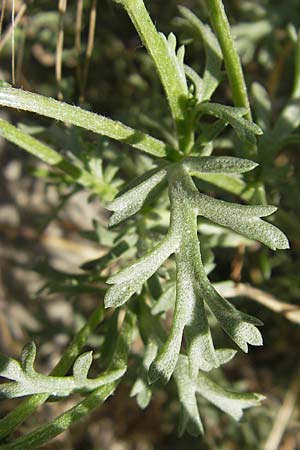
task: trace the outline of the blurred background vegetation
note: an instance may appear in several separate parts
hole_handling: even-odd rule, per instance
[[[214,282],[230,280],[238,283],[233,301],[242,305],[242,309],[263,320],[264,347],[252,348],[248,355],[239,354],[219,375],[224,384],[263,393],[267,398],[262,407],[249,410],[239,424],[205,403],[202,408],[206,431],[204,438],[177,437],[178,405],[176,390],[172,383],[157,387],[149,408],[142,412],[129,396],[130,386],[122,385],[111,399],[86,421],[60,436],[44,448],[50,449],[139,450],[234,449],[295,450],[300,448],[300,360],[299,356],[300,242],[299,138],[281,150],[265,178],[269,198],[283,210],[276,219],[291,241],[291,251],[273,252],[263,248],[214,247],[216,267],[210,276]],[[39,347],[40,370],[50,371],[68,341],[99,300],[99,292],[81,278],[80,264],[103,255],[105,248],[97,230],[103,232],[108,217],[99,200],[90,198],[86,192],[70,186],[40,163],[0,138],[1,182],[0,199],[0,351],[17,358],[24,343],[33,338]],[[13,65],[15,86],[45,95],[55,97],[117,119],[161,137],[161,123],[166,131],[170,126],[168,108],[151,62],[125,12],[111,0],[68,0],[65,12],[58,10],[65,2],[15,0],[14,28],[12,24],[12,0],[1,0],[0,78],[11,83]],[[272,124],[291,95],[295,69],[295,31],[300,29],[300,0],[226,0],[225,5],[244,67],[249,90],[254,81],[260,82],[268,92],[272,107],[270,119]],[[105,154],[99,174],[117,189],[122,182],[143,171],[146,157],[131,154],[118,144],[30,115],[1,109],[0,115],[18,123],[29,133],[36,135],[66,152],[70,150],[82,159],[86,151]],[[158,28],[166,34],[173,30],[186,46],[186,59],[197,71],[203,67],[204,55],[201,43],[183,28],[178,16],[177,6],[182,3],[208,22],[205,0],[152,0],[145,2]],[[20,432],[25,432],[50,419],[72,405],[73,398],[63,402],[50,402],[21,427]],[[231,104],[229,87],[223,82],[215,95],[216,101]],[[218,154],[232,154],[225,137],[216,148]],[[3,417],[18,401],[1,401],[0,412]],[[91,348],[97,349],[100,337],[96,335],[88,342]],[[110,174],[106,174],[106,160],[116,169]],[[294,133],[300,132],[296,123]],[[82,5],[82,20],[79,13]]]

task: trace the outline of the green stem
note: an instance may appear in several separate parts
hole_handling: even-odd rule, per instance
[[[61,359],[51,373],[52,376],[63,376],[73,364],[89,337],[104,318],[104,312],[103,305],[101,305],[92,313],[87,322],[79,332],[75,336],[64,353]],[[49,395],[45,394],[39,394],[29,397],[20,404],[10,413],[0,421],[0,440],[7,436],[19,425],[24,422],[27,418],[31,416],[33,412],[49,398]]]
[[[223,5],[222,0],[206,0],[206,2],[210,15],[211,24],[218,39],[223,55],[226,72],[231,88],[234,105],[238,107],[245,107],[248,111],[245,118],[252,122],[252,116],[245,80],[239,56],[234,43],[229,22]],[[253,197],[253,202],[259,202],[263,204],[267,204],[265,189],[263,183],[255,181],[255,174],[249,174],[245,176],[247,181],[251,183],[255,182],[255,193]],[[257,158],[257,145],[249,144],[243,147],[242,152],[242,156],[246,158],[256,160]]]
[[[298,32],[298,38],[295,44],[295,59],[294,78],[294,82],[292,94],[292,99],[298,99],[300,96],[300,32]]]
[[[244,77],[239,56],[237,52],[231,32],[230,25],[226,15],[222,0],[208,0],[206,1],[210,14],[211,24],[217,36],[223,54],[226,71],[232,91],[233,100],[236,107],[246,107],[248,111],[246,118],[252,121],[250,106]]]
[[[48,441],[69,428],[73,424],[92,412],[96,408],[102,404],[114,391],[119,381],[101,387],[94,391],[83,401],[71,409],[59,416],[51,422],[40,427],[36,430],[23,437],[22,437],[11,443],[0,446],[0,450],[31,450],[39,448]]]
[[[93,188],[94,185],[99,183],[91,174],[70,162],[57,152],[48,146],[31,136],[26,134],[14,126],[0,118],[0,132],[1,136],[25,150],[49,165],[58,168],[75,181],[84,187]]]
[[[91,112],[87,111],[75,106],[40,95],[18,89],[7,87],[0,87],[0,105],[32,112],[60,121],[69,123],[128,144],[134,147],[157,157],[166,157],[173,149],[163,142],[137,130],[131,128],[119,122]]]
[[[188,92],[184,73],[181,73],[176,55],[171,56],[167,43],[164,38],[156,29],[144,4],[143,0],[115,0],[119,3],[121,3],[126,10],[136,29],[140,37],[152,59],[165,91],[176,127],[180,150],[187,152],[193,144],[193,133],[188,126],[187,108]]]

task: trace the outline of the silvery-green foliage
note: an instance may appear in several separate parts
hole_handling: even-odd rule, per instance
[[[300,34],[292,29],[290,35],[294,51],[294,79],[290,97],[279,113],[275,121],[271,125],[271,101],[267,92],[264,87],[257,83],[253,84],[252,88],[254,100],[254,108],[258,122],[261,126],[264,133],[259,142],[258,148],[259,158],[269,170],[272,166],[276,156],[281,149],[287,144],[292,143],[299,143],[299,134],[295,132],[299,128],[300,122]]]
[[[139,308],[139,320],[138,324],[139,332],[144,344],[145,348],[141,366],[137,377],[131,390],[131,396],[136,396],[137,402],[141,408],[145,408],[149,404],[152,394],[152,390],[148,380],[148,371],[157,354],[159,348],[160,348],[165,337],[165,333],[159,321],[154,317],[146,303],[140,303]]]
[[[183,18],[179,23],[183,23],[184,26],[190,27],[198,39],[200,39],[203,43],[206,55],[206,61],[202,79],[190,68],[186,66],[186,74],[192,81],[195,87],[197,100],[200,101],[204,101],[209,100],[223,78],[221,67],[223,59],[222,53],[218,42],[209,25],[203,24],[199,18],[187,8],[179,5],[179,10]]]
[[[247,353],[249,345],[263,345],[259,328],[261,321],[240,311],[219,293],[207,276],[214,266],[212,248],[218,245],[219,234],[226,235],[228,246],[240,241],[249,245],[255,240],[274,250],[289,248],[287,238],[277,227],[263,218],[273,214],[277,207],[252,203],[255,187],[244,174],[256,168],[259,164],[248,159],[229,156],[212,156],[214,141],[226,127],[232,127],[242,148],[255,148],[258,136],[267,129],[266,137],[260,139],[258,161],[274,155],[279,149],[283,139],[289,138],[299,124],[300,58],[292,97],[270,132],[269,98],[261,86],[254,85],[254,98],[258,115],[258,126],[250,120],[248,101],[237,102],[239,107],[220,104],[211,101],[212,96],[224,77],[221,69],[223,57],[219,43],[211,28],[201,22],[188,8],[180,7],[181,23],[201,39],[206,55],[203,73],[199,75],[190,67],[184,64],[185,47],[179,45],[173,32],[167,37],[157,31],[142,0],[114,0],[126,9],[152,59],[165,91],[174,125],[174,134],[169,144],[111,119],[56,100],[6,86],[0,86],[0,105],[32,112],[90,130],[147,153],[145,173],[136,178],[106,205],[112,213],[109,224],[112,228],[101,243],[110,247],[106,255],[82,265],[83,270],[100,273],[96,281],[104,283],[103,271],[120,257],[127,261],[127,265],[117,272],[109,267],[108,287],[104,300],[105,308],[124,308],[126,315],[120,332],[118,326],[118,309],[109,320],[109,328],[101,350],[104,357],[110,353],[112,341],[117,341],[117,349],[107,371],[93,379],[87,377],[92,360],[91,352],[78,356],[73,365],[73,375],[63,377],[42,375],[34,369],[35,347],[32,343],[23,350],[21,363],[11,358],[0,358],[0,376],[12,381],[0,384],[0,394],[9,398],[39,393],[61,396],[92,391],[86,402],[92,410],[93,394],[105,400],[114,390],[119,379],[125,372],[129,345],[137,329],[144,345],[144,354],[138,355],[139,365],[131,392],[141,407],[146,407],[152,397],[152,384],[159,379],[166,383],[173,375],[177,384],[182,410],[180,434],[186,429],[195,436],[204,431],[196,402],[199,394],[238,421],[244,409],[259,404],[262,397],[256,394],[237,394],[221,388],[208,377],[207,373],[233,359],[237,347]],[[4,137],[67,174],[72,181],[107,199],[107,187],[114,178],[115,168],[103,170],[102,163],[93,156],[87,165],[80,164],[73,158],[71,163],[54,150],[1,119],[0,128]],[[240,197],[247,204],[225,201],[199,191],[195,183],[195,177]],[[211,327],[212,317],[230,338],[235,348],[216,348]],[[173,315],[167,332],[159,319],[170,310]],[[216,230],[207,240],[204,227]],[[150,230],[145,227],[146,219],[155,224]],[[157,206],[162,198],[166,200],[161,211]],[[117,183],[108,194],[115,194]],[[99,177],[104,181],[99,188]],[[205,119],[211,116],[208,124]]]
[[[13,398],[43,393],[60,397],[64,396],[68,396],[75,392],[87,393],[116,380],[120,378],[126,370],[126,366],[113,370],[107,371],[92,379],[88,377],[88,372],[92,363],[92,352],[82,353],[75,361],[73,367],[73,376],[63,376],[65,377],[43,375],[35,370],[34,365],[36,354],[36,345],[32,342],[24,347],[21,357],[21,363],[12,358],[0,357],[0,376],[13,381],[2,383],[0,386],[0,397]]]
[[[214,382],[200,371],[196,378],[191,378],[189,371],[187,358],[180,354],[174,375],[177,384],[179,396],[181,403],[181,411],[179,429],[180,436],[186,430],[192,435],[197,436],[203,432],[203,426],[199,412],[197,399],[197,395],[201,396],[231,416],[238,421],[242,416],[243,410],[250,407],[259,405],[264,398],[261,394],[244,394],[233,392],[223,388]]]
[[[216,173],[220,174],[235,173],[244,173],[253,169],[257,167],[257,163],[244,159],[240,159],[233,157],[224,157],[211,156],[207,157],[188,157],[183,160],[184,166],[190,174],[194,175],[198,173]]]
[[[171,163],[165,168],[168,184],[170,203],[170,224],[168,232],[161,242],[135,262],[110,277],[107,282],[112,285],[105,296],[105,305],[117,307],[129,300],[132,295],[141,293],[143,285],[171,255],[175,254],[176,268],[176,299],[172,325],[169,335],[150,367],[149,375],[151,382],[161,377],[167,382],[174,371],[180,350],[183,334],[186,338],[188,358],[192,375],[196,376],[199,369],[208,371],[224,362],[228,356],[228,350],[215,350],[207,318],[205,304],[212,312],[224,330],[243,351],[247,352],[249,345],[262,345],[262,339],[260,333],[256,327],[261,324],[259,320],[240,312],[217,292],[209,281],[203,266],[199,244],[197,225],[197,215],[242,234],[249,239],[256,239],[273,249],[279,248],[283,249],[288,247],[288,242],[284,234],[271,224],[259,218],[272,214],[277,209],[271,206],[247,206],[225,202],[199,193],[188,171],[218,173],[250,171],[256,164],[249,161],[236,158],[209,157],[201,158],[185,158],[181,163]],[[139,196],[135,202],[133,192],[138,186],[129,191],[132,202],[126,208],[126,193],[118,197],[119,207],[130,215],[141,207]]]
[[[221,119],[227,122],[231,125],[241,141],[244,143],[255,144],[256,140],[256,135],[260,135],[264,132],[255,124],[243,118],[247,113],[247,108],[240,108],[217,104],[210,102],[205,102],[199,104],[197,108],[200,113],[212,115]]]
[[[138,186],[129,190],[119,197],[107,205],[109,210],[116,211],[111,217],[109,223],[110,226],[115,225],[119,223],[139,211],[145,202],[147,198],[154,189],[157,191],[160,185],[163,181],[166,175],[166,171],[164,169],[160,170],[151,170],[144,175],[145,181],[141,182]]]
[[[187,86],[184,67],[184,59],[185,49],[182,45],[177,51],[177,43],[176,36],[172,33],[170,33],[167,38],[164,34],[160,33],[160,36],[166,47],[169,56],[177,73],[178,78],[180,81],[183,92],[187,93]]]

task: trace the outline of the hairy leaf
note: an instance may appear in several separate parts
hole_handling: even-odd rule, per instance
[[[232,416],[235,420],[239,420],[243,414],[243,410],[253,406],[257,406],[265,398],[261,395],[257,394],[242,394],[233,392],[223,388],[215,383],[206,375],[200,371],[196,379],[191,378],[188,366],[188,360],[186,356],[180,355],[174,375],[176,381],[181,403],[181,418],[179,428],[179,434],[182,435],[186,428],[190,434],[196,436],[203,433],[203,427],[199,412],[197,401],[197,394],[200,395],[223,411]]]
[[[158,187],[165,177],[167,172],[164,170],[155,171],[154,175],[152,169],[149,173],[149,177],[144,181],[140,183],[137,187],[131,189],[118,197],[114,200],[108,204],[107,208],[110,210],[117,211],[110,217],[109,225],[112,226],[117,224],[136,213],[140,210],[150,193],[153,189]]]
[[[166,47],[169,57],[172,62],[175,69],[177,73],[178,78],[180,81],[182,92],[185,92],[187,95],[187,87],[184,66],[184,46],[180,47],[176,53],[177,40],[174,34],[170,33],[167,38],[164,34],[160,33],[159,34]]]
[[[0,87],[0,105],[19,109],[32,112],[64,122],[72,124],[125,143],[158,157],[162,157],[167,155],[172,150],[162,142],[139,131],[133,129],[121,123],[97,114],[87,111],[75,106],[33,93],[9,87]]]
[[[260,217],[267,216],[275,212],[278,208],[271,206],[246,206],[227,202],[209,197],[203,194],[197,194],[195,197],[195,204],[198,214],[223,226],[228,227],[237,232],[242,234],[248,238],[260,241],[274,250],[279,249],[285,249],[289,248],[289,244],[287,238],[279,229],[267,222],[261,220]]]
[[[185,74],[193,83],[195,91],[193,93],[196,98],[199,102],[202,101],[203,97],[203,79],[198,75],[196,71],[195,71],[190,67],[186,65],[184,65]]]
[[[176,249],[178,243],[175,237],[168,235],[163,241],[147,254],[131,265],[110,277],[107,281],[108,284],[114,284],[114,286],[109,289],[105,297],[105,306],[108,307],[112,306],[116,307],[121,305],[127,301],[134,293],[140,291],[144,282],[152,276],[165,261]]]
[[[0,396],[10,398],[18,397],[41,393],[58,396],[67,396],[75,392],[87,392],[110,383],[120,378],[126,370],[126,366],[117,368],[117,369],[105,372],[96,378],[92,379],[86,378],[92,361],[92,356],[91,352],[80,355],[75,361],[73,369],[73,376],[67,376],[63,377],[55,376],[48,376],[37,372],[34,368],[34,362],[36,355],[36,347],[34,343],[29,343],[24,348],[22,354],[22,365],[14,359],[1,356],[0,361],[0,376],[14,381],[0,384]]]
[[[248,352],[248,345],[262,345],[262,337],[256,326],[261,325],[260,321],[239,311],[218,293],[208,279],[202,261],[198,237],[197,216],[200,215],[220,225],[225,226],[252,239],[257,239],[274,249],[288,247],[288,242],[284,234],[271,224],[264,222],[260,218],[271,214],[277,209],[272,206],[245,206],[222,201],[199,193],[185,167],[196,167],[198,171],[243,172],[251,169],[257,165],[251,161],[225,157],[185,158],[181,163],[171,164],[166,168],[170,202],[170,227],[168,233],[162,242],[137,261],[109,278],[107,282],[115,285],[108,290],[105,299],[105,305],[117,307],[124,303],[135,293],[141,291],[144,282],[152,276],[171,254],[175,252],[176,270],[176,299],[171,329],[165,342],[160,346],[156,357],[149,368],[149,379],[152,383],[161,377],[166,383],[174,372],[184,335],[186,341],[187,353],[191,375],[195,377],[199,370],[207,371],[217,367],[233,354],[234,350],[215,350],[204,304],[209,307],[226,333],[243,351]],[[163,310],[167,309],[166,301],[163,297]],[[172,299],[170,306],[174,305]],[[132,190],[138,190],[137,186]]]
[[[200,103],[197,107],[198,111],[204,114],[209,114],[224,120],[230,124],[234,129],[234,130],[241,141],[250,144],[255,144],[256,140],[255,136],[263,134],[263,133],[260,127],[252,122],[243,118],[243,116],[247,114],[248,110],[245,108],[240,108],[228,106],[210,102]]]
[[[226,157],[210,156],[206,157],[193,157],[185,158],[183,162],[185,168],[191,173],[223,173],[221,174],[230,173],[242,173],[250,171],[254,169],[258,164],[252,161],[246,159],[242,159],[233,157]]]
[[[221,70],[221,67],[223,59],[222,53],[218,42],[214,34],[208,25],[204,25],[198,17],[187,8],[183,6],[179,6],[179,10],[181,14],[185,19],[187,24],[192,27],[193,31],[198,35],[203,42],[206,54],[206,62],[203,77],[203,87],[201,90],[201,97],[199,94],[198,99],[202,101],[209,100],[221,81],[223,77]],[[188,70],[187,75],[191,74]],[[194,82],[193,78],[191,77]]]

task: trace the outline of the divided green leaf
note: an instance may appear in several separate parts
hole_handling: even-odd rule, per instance
[[[195,380],[191,378],[188,367],[188,361],[186,356],[180,355],[174,375],[177,384],[181,406],[181,415],[179,427],[179,435],[181,436],[186,429],[191,435],[196,436],[203,433],[203,425],[200,417],[197,399],[197,395],[200,395],[220,409],[230,415],[236,420],[240,420],[243,414],[243,410],[254,406],[258,406],[264,398],[261,394],[244,394],[233,392],[223,388],[215,383],[206,375],[200,372]]]
[[[114,285],[107,291],[104,305],[117,307],[129,300],[134,293],[140,293],[145,283],[174,252],[176,267],[176,298],[172,324],[167,340],[160,348],[156,357],[149,369],[149,378],[151,383],[161,377],[166,383],[174,372],[184,334],[186,341],[188,358],[191,376],[195,377],[199,370],[208,371],[218,366],[233,354],[232,351],[215,350],[204,304],[211,310],[224,330],[243,351],[248,352],[248,345],[262,345],[262,337],[256,326],[262,324],[259,320],[240,312],[217,292],[208,279],[202,262],[198,238],[197,221],[198,215],[242,234],[250,239],[255,239],[273,248],[288,248],[288,241],[282,232],[272,225],[259,218],[272,214],[277,208],[270,206],[248,206],[229,203],[199,193],[186,169],[192,172],[222,173],[245,172],[256,167],[256,163],[236,158],[222,157],[189,157],[178,163],[171,164],[164,169],[164,174],[167,178],[170,198],[170,225],[168,233],[160,243],[137,261],[110,277],[107,282]],[[159,311],[168,309],[163,296],[156,309]],[[124,213],[132,211],[130,201],[125,208]],[[138,186],[129,191],[131,198],[134,198],[134,190],[139,190]],[[120,201],[119,208],[123,211],[123,203]]]
[[[230,124],[233,128],[240,140],[245,143],[252,144],[256,144],[256,135],[262,135],[263,133],[260,127],[252,122],[243,118],[247,113],[247,109],[228,106],[210,102],[204,102],[197,105],[197,109],[200,113],[204,114],[208,114],[219,118]]]
[[[0,376],[13,381],[0,384],[0,397],[13,398],[43,393],[44,394],[59,396],[68,396],[74,392],[88,392],[110,383],[120,378],[126,370],[126,366],[105,372],[97,377],[92,379],[87,377],[92,361],[92,352],[81,354],[76,360],[73,367],[73,376],[63,376],[65,377],[43,375],[34,369],[34,363],[36,355],[36,345],[32,342],[24,347],[21,358],[21,364],[14,359],[0,356]]]

